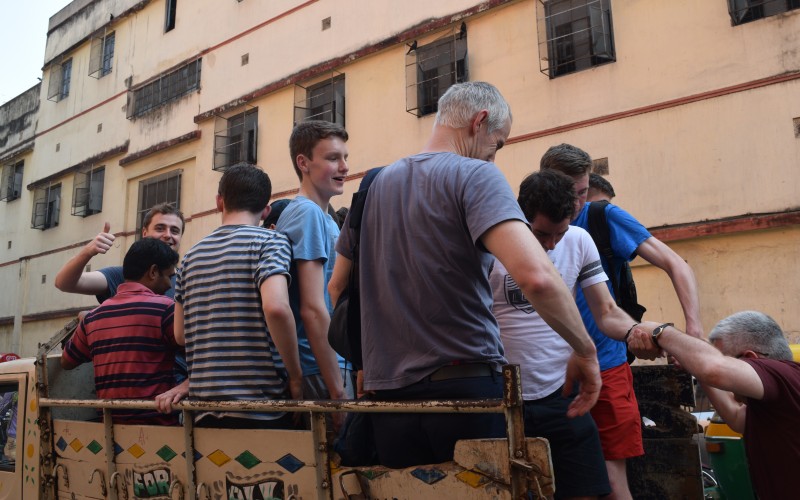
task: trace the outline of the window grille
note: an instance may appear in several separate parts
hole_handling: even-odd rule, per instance
[[[50,77],[48,89],[48,100],[57,102],[63,99],[69,95],[71,79],[72,58],[60,62],[52,64],[50,68]]]
[[[59,222],[61,197],[61,183],[54,185],[49,185],[36,188],[34,192],[34,201],[32,217],[32,228],[43,230],[58,226]]]
[[[419,47],[416,40],[411,44],[406,56],[406,110],[417,116],[421,116],[436,112],[438,108],[438,100],[452,84],[468,81],[467,52],[467,33],[466,24],[462,23],[459,30],[455,30],[428,44]]]
[[[71,215],[83,217],[102,212],[104,180],[105,168],[88,166],[76,172],[74,179],[74,187],[72,208]]]
[[[200,88],[201,66],[201,59],[197,59],[169,73],[160,75],[157,79],[139,88],[129,92],[128,113],[128,119],[137,117],[157,107],[179,98]]]
[[[537,11],[540,63],[540,70],[551,78],[590,68],[602,64],[615,61],[615,54],[611,16],[610,0],[539,0]]]
[[[12,201],[21,197],[24,165],[24,160],[2,166],[2,179],[0,179],[0,201]]]
[[[180,209],[181,182],[182,170],[178,169],[144,180],[139,183],[139,187],[137,207],[137,225],[136,234],[137,240],[140,238],[144,217],[151,208],[156,205],[162,203],[168,203]]]
[[[329,78],[322,82],[307,86],[295,85],[295,91],[294,124],[307,120],[323,120],[345,126],[345,75],[333,71]]]
[[[783,13],[792,10],[800,8],[800,0],[729,0],[729,13],[734,26]]]
[[[89,69],[89,76],[96,78],[100,78],[110,73],[113,66],[113,62],[115,42],[115,32],[96,37],[92,39],[91,46]]]
[[[218,171],[223,171],[230,166],[242,161],[254,164],[257,162],[258,113],[258,109],[248,106],[244,111],[227,118],[219,116],[215,117],[214,154],[212,169]]]

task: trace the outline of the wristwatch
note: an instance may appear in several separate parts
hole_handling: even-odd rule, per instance
[[[666,327],[674,327],[674,323],[664,323],[653,330],[652,335],[652,340],[655,346],[660,349],[660,346],[658,342],[658,338],[663,332]]]

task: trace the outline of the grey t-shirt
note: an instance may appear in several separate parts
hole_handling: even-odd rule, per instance
[[[361,231],[360,266],[362,337],[366,390],[379,390],[400,388],[415,383],[442,366],[456,362],[487,362],[498,368],[505,362],[496,321],[491,311],[492,294],[488,279],[493,258],[478,240],[492,226],[507,220],[526,221],[506,179],[494,164],[449,153],[423,153],[399,161],[384,169],[372,185],[366,202]],[[352,232],[346,222],[336,246],[337,253],[352,259]]]

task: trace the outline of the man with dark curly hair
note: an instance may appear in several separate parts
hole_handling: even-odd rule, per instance
[[[500,335],[508,360],[522,367],[523,397],[525,401],[525,432],[527,436],[547,438],[550,443],[555,476],[557,499],[597,497],[611,492],[597,427],[590,414],[567,418],[567,411],[577,392],[563,395],[568,360],[573,351],[569,344],[541,318],[500,261],[496,261],[490,276],[494,302],[493,311],[500,328]],[[582,289],[596,321],[604,334],[621,341],[635,321],[617,306],[606,285],[607,276],[603,270],[597,248],[587,231],[570,224],[575,212],[577,195],[574,188],[575,180],[553,169],[530,174],[521,184],[518,201],[534,235],[572,292]],[[654,350],[639,354],[651,356],[658,352]]]

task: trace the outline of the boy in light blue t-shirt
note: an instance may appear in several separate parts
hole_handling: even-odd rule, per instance
[[[327,290],[335,259],[335,244],[339,234],[338,225],[327,212],[331,197],[342,194],[348,168],[347,133],[341,126],[325,121],[305,121],[295,126],[290,139],[290,152],[295,170],[301,182],[298,196],[286,206],[275,228],[289,236],[293,253],[291,272],[290,300],[297,327],[303,378],[304,397],[308,399],[344,399],[353,397],[352,383],[343,383],[350,377],[344,360],[335,353],[328,343],[327,334],[333,308]],[[340,424],[342,414],[333,414],[335,428]]]

